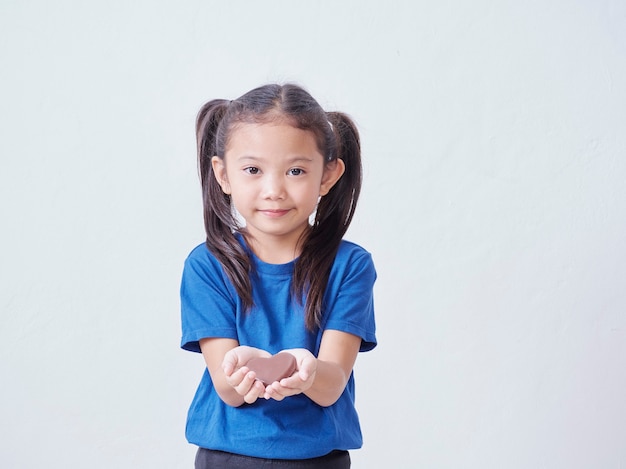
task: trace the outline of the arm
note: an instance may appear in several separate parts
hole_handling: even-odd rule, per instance
[[[317,360],[317,366],[314,380],[312,386],[304,393],[320,406],[329,406],[335,403],[343,392],[350,376],[359,351],[361,340],[358,336],[335,330],[326,330],[323,335]]]
[[[255,380],[255,374],[244,365],[253,357],[269,357],[270,353],[252,347],[240,346],[236,340],[224,338],[208,338],[200,340],[200,347],[210,375],[217,393],[226,404],[237,407],[245,403],[254,403],[258,397],[264,396],[265,390],[263,385]]]
[[[354,335],[336,330],[326,330],[323,334],[317,359],[307,349],[293,349],[287,351],[296,357],[298,368],[296,373],[290,377],[274,383],[266,388],[264,397],[279,400],[292,395],[303,393],[320,406],[329,406],[335,403],[343,392],[350,376],[361,344],[361,338]]]

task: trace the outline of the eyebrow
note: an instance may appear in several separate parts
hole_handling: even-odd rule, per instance
[[[288,158],[286,161],[291,164],[301,162],[311,162],[314,160],[310,157],[298,156],[294,156],[296,157]],[[259,161],[261,162],[265,160],[262,158],[250,155],[243,155],[236,159],[239,161],[255,161],[255,162]]]

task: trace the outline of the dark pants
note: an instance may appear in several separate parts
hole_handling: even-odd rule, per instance
[[[195,465],[195,469],[312,469],[316,468],[333,469],[349,469],[351,464],[348,451],[334,451],[324,456],[316,458],[299,460],[269,459],[251,457],[225,452],[199,448],[196,456]]]

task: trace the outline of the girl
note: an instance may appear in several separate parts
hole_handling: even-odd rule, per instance
[[[193,250],[185,262],[181,290],[182,316],[182,348],[202,353],[207,366],[188,414],[186,433],[188,441],[199,446],[195,468],[350,468],[349,450],[361,447],[362,439],[355,404],[353,368],[358,352],[372,350],[376,345],[372,290],[376,275],[369,252],[342,239],[352,219],[360,191],[361,181],[360,140],[355,126],[346,115],[334,112],[326,113],[306,91],[294,85],[268,85],[253,90],[233,101],[213,100],[204,105],[198,115],[196,128],[207,241]],[[297,369],[289,376],[264,386],[247,364],[252,358],[268,358],[281,351],[294,355]]]

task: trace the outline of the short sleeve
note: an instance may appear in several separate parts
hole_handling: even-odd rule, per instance
[[[181,347],[189,351],[200,352],[199,340],[207,337],[237,338],[236,319],[236,301],[232,291],[232,287],[219,263],[203,244],[192,251],[185,262],[180,289],[182,334]]]
[[[359,336],[362,340],[360,350],[362,352],[371,350],[377,345],[374,309],[374,299],[373,288],[377,275],[371,255],[366,251],[358,246],[350,243],[344,242],[340,248],[329,279],[326,294],[326,321],[322,328],[338,330]]]

